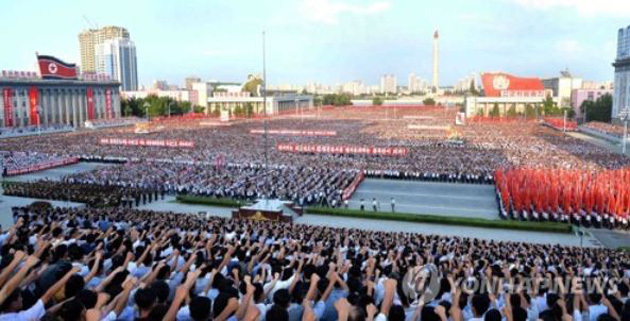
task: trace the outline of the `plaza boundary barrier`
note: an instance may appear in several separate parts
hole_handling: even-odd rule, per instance
[[[34,172],[53,168],[78,163],[80,159],[77,157],[71,157],[50,161],[44,162],[32,165],[19,169],[7,170],[6,176],[12,176],[25,174]]]
[[[313,207],[307,207],[305,213],[331,216],[381,220],[436,224],[473,227],[515,230],[570,234],[572,230],[572,226],[568,224],[549,222],[529,222],[525,221],[493,220],[453,216],[445,216],[425,214],[398,213],[386,212],[374,212],[337,208]]]
[[[352,196],[356,190],[359,184],[363,181],[365,176],[363,172],[360,172],[355,178],[351,184],[343,191],[342,199],[345,200],[349,200]]]
[[[214,206],[225,207],[232,207],[237,208],[245,205],[245,202],[228,198],[218,198],[205,196],[187,195],[176,195],[176,201],[181,203],[190,204],[194,204]]]

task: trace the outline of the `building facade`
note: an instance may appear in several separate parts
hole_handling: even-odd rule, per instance
[[[382,75],[380,82],[380,89],[381,93],[396,93],[397,91],[397,80],[395,75],[392,74]]]
[[[552,78],[544,79],[543,82],[544,88],[552,91],[553,97],[557,97],[560,107],[570,107],[572,100],[572,94],[574,90],[583,89],[583,79],[581,78],[574,77],[567,72],[562,72],[561,76]]]
[[[293,111],[298,112],[304,110],[308,110],[313,108],[313,97],[309,95],[291,94],[268,96],[266,99],[266,109],[264,102],[264,97],[251,97],[248,92],[233,93],[223,92],[215,92],[212,97],[207,98],[207,103],[206,114],[208,114],[221,109],[228,110],[232,112],[239,106],[242,110],[251,104],[254,114],[265,115],[263,114],[271,115],[283,113],[289,113]]]
[[[68,125],[78,129],[84,126],[86,120],[119,118],[121,116],[120,109],[119,83],[115,81],[50,80],[35,78],[0,78],[0,123],[1,127],[15,128],[19,127],[38,126]]]
[[[575,113],[579,117],[583,116],[580,108],[584,101],[595,101],[602,96],[608,94],[613,95],[613,89],[577,89],[573,90],[571,100],[571,106]]]
[[[192,76],[185,78],[185,89],[190,91],[191,90],[193,89],[192,86],[193,83],[196,83],[201,82],[201,78],[195,76]]]
[[[617,118],[620,112],[625,109],[630,107],[630,25],[625,29],[619,29],[618,33],[617,56],[613,65],[615,73],[614,80],[614,88],[612,114],[612,117]]]
[[[484,96],[480,97],[467,97],[465,101],[465,111],[467,117],[480,116],[488,116],[491,110],[497,105],[500,115],[507,115],[512,108],[516,113],[522,114],[525,113],[527,107],[537,107],[542,105],[544,99],[548,96],[552,96],[552,91],[545,88],[542,82],[539,78],[528,78],[518,77],[505,73],[500,72],[496,73],[481,73],[481,81],[483,88]],[[558,104],[558,97],[552,97],[554,103]]]
[[[128,39],[123,38],[107,39],[102,43],[97,45],[96,49],[97,73],[101,73],[106,74],[120,82],[122,91],[137,91],[138,85],[136,48],[134,42]]]
[[[80,45],[81,67],[82,72],[87,73],[94,73],[97,71],[96,46],[107,40],[119,38],[129,39],[130,36],[128,30],[124,28],[115,26],[106,26],[99,29],[90,29],[82,31],[78,36]]]

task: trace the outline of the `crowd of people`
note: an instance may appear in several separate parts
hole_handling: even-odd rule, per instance
[[[130,162],[122,165],[105,167],[91,171],[75,174],[64,178],[64,182],[104,186],[114,186],[140,188],[165,191],[169,193],[199,195],[220,198],[230,198],[244,200],[253,200],[263,198],[290,200],[301,206],[316,204],[326,206],[342,203],[343,193],[357,176],[359,172],[330,169],[317,167],[276,166],[268,168],[255,164],[242,165],[238,164],[195,164],[164,162]]]
[[[93,129],[99,129],[112,127],[116,127],[134,125],[139,122],[144,121],[142,119],[134,116],[132,117],[111,118],[109,119],[95,119],[86,121],[86,127]]]
[[[595,321],[630,320],[630,258],[625,251],[490,241],[465,238],[335,228],[260,221],[245,221],[119,208],[96,209],[84,208],[13,208],[14,226],[0,234],[0,320],[59,320],[67,321],[126,320],[203,321],[207,320],[328,321],[340,320],[485,321]]]
[[[123,165],[68,177],[69,181],[87,184],[137,186],[163,189],[168,192],[249,199],[265,196],[283,198],[304,205],[341,203],[340,194],[358,172],[368,176],[435,181],[479,183],[493,183],[496,169],[519,169],[578,170],[596,172],[621,169],[630,166],[630,159],[606,149],[580,140],[545,126],[534,120],[518,119],[469,122],[461,127],[453,125],[457,109],[450,107],[346,107],[329,109],[324,112],[310,111],[303,118],[291,114],[268,119],[268,128],[279,132],[316,131],[335,133],[331,135],[275,134],[266,136],[259,131],[264,127],[260,119],[240,120],[225,126],[204,126],[201,118],[177,118],[158,122],[157,131],[146,134],[137,134],[132,127],[106,129],[0,141],[0,150],[17,151],[29,150],[40,154],[74,156],[86,160],[119,162]],[[278,150],[278,144],[342,146],[387,148],[399,147],[409,150],[405,156],[354,154],[289,152]],[[100,138],[140,138],[194,142],[193,148],[172,148],[153,146],[132,146],[100,145]],[[267,158],[270,170],[263,170]]]
[[[613,228],[628,228],[628,220],[630,213],[630,168],[615,170],[609,170],[597,172],[574,170],[518,169],[498,170],[495,175],[498,199],[501,207],[501,216],[524,220],[553,221],[570,222],[578,225]]]
[[[16,128],[8,128],[4,127],[0,129],[0,138],[7,138],[28,136],[48,134],[67,132],[74,131],[73,127],[69,125],[63,125],[59,125],[37,126],[34,125]]]
[[[165,195],[164,191],[157,188],[152,188],[132,186],[85,184],[42,180],[33,182],[10,182],[6,181],[2,183],[4,195],[34,198],[48,200],[54,200],[83,203],[90,207],[102,207],[117,206],[130,207],[158,200],[160,196],[163,199]]]
[[[24,169],[36,165],[48,163],[62,160],[66,157],[61,156],[58,154],[51,154],[25,151],[0,151],[0,166],[3,177],[8,171]]]
[[[624,131],[624,127],[622,126],[606,123],[596,121],[592,121],[581,125],[583,127],[605,134],[615,137],[620,139],[623,138]]]

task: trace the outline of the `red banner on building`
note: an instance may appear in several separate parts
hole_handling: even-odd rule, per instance
[[[11,88],[4,88],[3,90],[4,108],[4,126],[7,127],[12,127],[13,125],[13,115],[12,96],[12,92]]]
[[[170,140],[158,140],[136,139],[114,138],[103,138],[99,141],[101,145],[111,145],[134,146],[145,146],[179,148],[190,148],[194,147],[194,141]]]
[[[39,96],[39,92],[36,86],[31,86],[29,89],[29,98],[30,124],[33,125],[38,125],[39,123],[39,106],[40,102]]]
[[[277,144],[277,150],[282,152],[303,153],[318,153],[341,154],[363,154],[370,155],[393,156],[406,156],[408,153],[408,148],[404,147],[369,147],[347,146],[316,145],[289,144]]]
[[[86,92],[87,100],[87,119],[90,120],[94,119],[95,117],[94,98],[93,91],[92,87],[88,87]]]
[[[273,135],[278,135],[299,136],[336,136],[338,132],[334,131],[328,131],[306,130],[297,130],[282,129],[278,130],[267,130],[267,133]],[[254,129],[250,130],[250,134],[264,134],[264,129]]]
[[[110,119],[113,118],[114,118],[112,108],[112,93],[111,89],[106,89],[105,92],[105,100],[106,114],[106,118]]]

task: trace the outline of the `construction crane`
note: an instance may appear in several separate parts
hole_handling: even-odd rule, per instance
[[[98,29],[98,25],[94,23],[93,23],[88,19],[86,15],[82,15],[83,18],[86,23],[90,28],[94,29]]]

